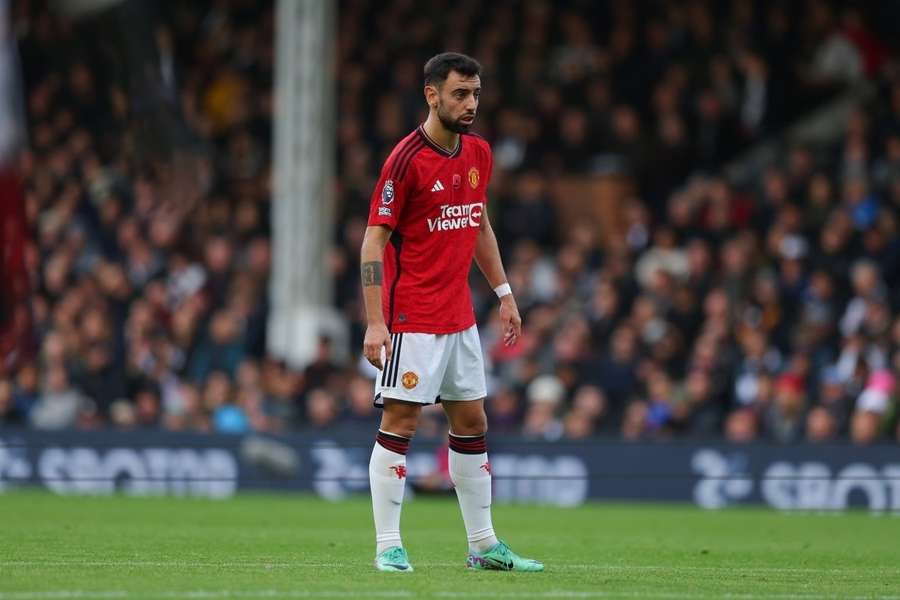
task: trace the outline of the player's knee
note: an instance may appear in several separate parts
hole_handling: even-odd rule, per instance
[[[382,430],[397,435],[410,439],[414,438],[417,426],[417,421],[399,420],[391,423],[391,424],[382,426]]]
[[[417,423],[403,420],[389,421],[383,420],[380,429],[384,432],[410,439],[414,438]]]
[[[483,411],[479,414],[477,413],[465,416],[461,418],[457,418],[452,425],[452,433],[461,436],[473,436],[486,434],[487,430],[487,418]]]
[[[420,407],[397,404],[396,403],[386,402],[384,413],[383,412],[380,429],[383,431],[408,438],[414,437],[417,427],[420,410]]]

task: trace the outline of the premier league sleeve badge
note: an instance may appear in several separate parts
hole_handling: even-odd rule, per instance
[[[385,182],[381,193],[382,203],[386,205],[390,204],[394,199],[394,185],[392,180],[388,178]]]

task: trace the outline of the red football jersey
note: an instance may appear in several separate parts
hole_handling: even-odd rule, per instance
[[[421,126],[397,144],[386,161],[371,200],[368,225],[385,225],[394,230],[384,255],[383,309],[388,331],[445,334],[464,330],[476,323],[467,279],[487,202],[486,189],[492,170],[491,148],[484,139],[474,135],[461,134],[456,151],[448,152],[431,140]]]

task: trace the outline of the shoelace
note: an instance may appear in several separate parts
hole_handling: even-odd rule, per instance
[[[403,550],[400,548],[395,548],[389,551],[389,554],[385,557],[392,562],[405,562],[406,558],[405,558]]]

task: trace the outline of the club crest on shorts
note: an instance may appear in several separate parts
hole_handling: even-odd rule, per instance
[[[394,185],[392,180],[388,178],[385,182],[381,193],[382,203],[386,205],[391,203],[394,199]]]
[[[416,387],[419,381],[417,374],[411,371],[407,371],[401,376],[401,381],[405,389],[412,389]]]
[[[473,189],[477,188],[480,179],[480,175],[478,169],[472,166],[468,173],[468,179],[469,183]]]

